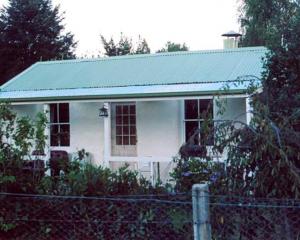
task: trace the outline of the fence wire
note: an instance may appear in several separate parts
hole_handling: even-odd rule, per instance
[[[0,239],[21,239],[56,239],[60,240],[81,239],[173,239],[193,239],[193,210],[191,194],[122,196],[106,197],[48,196],[13,194],[0,193]],[[210,222],[213,240],[300,240],[300,202],[293,200],[261,199],[224,196],[209,196],[209,202]]]
[[[266,199],[244,198],[239,197],[217,196],[210,196],[210,219],[213,239],[224,240],[300,240],[300,201],[290,200]]]
[[[0,195],[0,229],[1,239],[78,239],[178,239],[192,239],[192,208],[191,197],[187,195],[177,195],[173,196],[169,195],[147,196],[99,197],[90,198],[82,197],[65,197],[43,196],[11,195]]]

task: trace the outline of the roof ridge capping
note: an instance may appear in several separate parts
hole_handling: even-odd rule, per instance
[[[267,49],[266,47],[262,46],[257,46],[255,47],[246,47],[240,48],[224,49],[204,50],[188,51],[166,52],[161,53],[141,54],[125,55],[121,56],[117,56],[105,57],[98,58],[76,59],[64,60],[44,61],[38,62],[34,64],[61,64],[76,63],[89,62],[108,61],[121,60],[134,59],[143,58],[162,57],[166,57],[182,55],[206,54],[222,53],[251,52],[257,52],[266,51]]]

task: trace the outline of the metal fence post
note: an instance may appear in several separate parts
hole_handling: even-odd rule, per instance
[[[193,210],[194,236],[194,240],[211,240],[211,228],[209,216],[209,192],[208,185],[206,184],[195,184],[192,188]]]

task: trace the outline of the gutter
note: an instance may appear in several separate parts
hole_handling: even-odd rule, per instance
[[[199,84],[192,84],[170,85],[140,86],[106,88],[93,88],[71,89],[44,90],[24,91],[0,91],[0,99],[14,103],[28,103],[40,101],[41,102],[70,101],[84,101],[115,100],[134,99],[175,98],[177,98],[207,96],[226,95],[245,94],[246,92],[247,86],[243,86],[233,87],[227,90],[223,89],[223,83],[203,83]]]

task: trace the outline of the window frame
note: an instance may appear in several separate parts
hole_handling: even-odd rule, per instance
[[[134,103],[117,103],[115,106],[115,145],[118,146],[136,146],[137,144],[137,139],[136,118],[136,104]],[[124,107],[128,107],[128,112],[124,114]],[[120,129],[121,127],[121,133],[118,133],[118,128]],[[121,114],[119,111],[118,113],[118,108],[121,108]],[[125,119],[128,118],[126,123],[124,123],[124,119]],[[128,128],[127,133],[124,133],[126,128]],[[121,122],[118,122],[118,118],[121,118]],[[123,140],[127,138],[126,142]],[[132,111],[132,108],[134,108],[134,111]],[[132,120],[132,116],[134,120],[133,122]],[[121,142],[119,141],[121,138]],[[131,130],[134,129],[133,131]]]
[[[49,114],[50,116],[49,126],[50,130],[50,146],[53,147],[70,147],[71,134],[70,133],[70,104],[68,103],[51,103],[53,104],[49,104],[50,112]],[[61,104],[65,104],[67,105],[68,117],[68,121],[61,121],[60,118],[61,114],[61,110],[60,105],[63,105]],[[57,138],[56,140],[57,144],[53,144],[53,138],[52,140],[54,134],[52,132],[52,128],[54,127],[57,126]],[[52,106],[56,106],[56,122],[54,115],[52,118]],[[61,139],[63,134],[67,135],[67,139],[67,143],[65,144],[62,142],[66,141]],[[68,130],[67,131],[63,131],[62,129],[63,127],[67,127]]]
[[[207,111],[209,106],[211,106],[211,112],[213,124],[214,126],[214,99],[212,98],[202,98],[200,99],[185,99],[183,102],[183,115],[184,113],[183,119],[184,125],[183,123],[184,133],[184,141],[187,142],[189,138],[192,134],[188,137],[189,133],[187,133],[187,124],[185,123],[192,122],[197,123],[198,127],[196,128],[201,129],[201,126],[205,120],[204,118],[201,118],[201,101],[209,101],[207,108],[204,109]],[[187,112],[186,105],[187,101],[197,101],[197,114],[198,118],[187,118],[186,114],[187,116],[186,110]],[[208,146],[209,147],[214,145],[214,137],[211,143],[210,142],[205,146]]]

